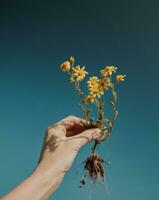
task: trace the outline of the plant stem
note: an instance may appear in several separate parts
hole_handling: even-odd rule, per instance
[[[99,144],[99,141],[97,140],[96,139],[94,145],[92,149],[92,153],[94,154],[98,144]]]
[[[85,97],[83,92],[82,91],[80,87],[79,80],[78,82],[76,81],[74,82],[75,88],[79,94],[79,95],[81,99],[81,105],[83,113],[83,117],[86,121],[87,122],[89,120],[88,117],[86,106],[84,101]]]
[[[98,128],[100,128],[101,130],[103,123],[103,118],[104,114],[102,105],[101,104],[97,98],[95,98],[95,103],[94,103],[96,108],[98,112]],[[94,153],[97,147],[97,145],[101,142],[99,140],[95,140],[94,147],[93,145],[92,153]]]
[[[111,133],[113,128],[114,128],[115,123],[117,116],[117,95],[115,91],[114,85],[112,83],[111,89],[112,89],[113,103],[113,107],[114,115],[113,113],[112,126],[110,128],[109,133]]]
[[[73,81],[75,88],[79,95],[81,100],[81,106],[83,114],[83,118],[86,120],[86,124],[88,120],[89,122],[89,115],[88,117],[89,113],[87,112],[85,100],[85,96],[80,87],[80,82],[75,79],[72,75],[70,71],[68,71],[68,73],[70,76],[71,77],[72,76]]]

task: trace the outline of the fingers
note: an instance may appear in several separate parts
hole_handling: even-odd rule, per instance
[[[77,135],[76,136],[72,136],[71,138],[75,146],[77,146],[77,148],[79,148],[88,143],[89,142],[94,141],[92,140],[100,139],[100,129],[98,128],[90,128],[92,129],[88,129]]]
[[[86,124],[86,120],[79,118],[75,116],[69,116],[59,121],[49,128],[53,129],[53,132],[60,133],[64,136],[65,135],[67,137],[71,137],[77,135],[81,133],[87,129],[93,128],[94,126],[90,124],[88,124],[88,121]],[[87,124],[87,126],[85,125]]]
[[[65,133],[65,136],[69,137],[80,133],[85,130],[85,126],[83,125],[87,122],[85,120],[74,116],[69,116],[65,118],[54,124],[52,127],[53,128],[57,129],[61,127],[62,130],[63,128],[63,132]]]
[[[70,129],[73,125],[78,124],[82,126],[86,121],[83,119],[79,118],[75,116],[69,116],[59,121],[57,124],[60,124],[66,127],[66,129]]]

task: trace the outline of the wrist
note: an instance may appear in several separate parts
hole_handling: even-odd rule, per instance
[[[58,162],[49,160],[44,159],[46,160],[41,160],[36,167],[33,173],[33,174],[37,174],[40,175],[40,174],[45,177],[59,177],[64,176],[66,172],[63,168],[64,167],[59,167],[59,166]]]

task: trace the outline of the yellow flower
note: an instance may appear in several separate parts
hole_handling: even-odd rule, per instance
[[[97,94],[98,92],[98,84],[99,80],[96,76],[92,76],[92,78],[91,76],[87,82],[88,84],[88,89],[91,95],[92,94]]]
[[[100,71],[101,75],[101,76],[106,77],[111,76],[113,72],[116,72],[117,68],[118,67],[112,66],[107,66],[102,70]]]
[[[101,90],[108,89],[109,85],[107,81],[102,79],[100,80],[99,81],[99,88],[103,89]]]
[[[87,73],[89,72],[85,71],[85,67],[82,67],[82,68],[78,65],[79,66],[72,67],[72,72],[73,70],[72,76],[76,78],[76,81],[81,81],[85,78],[86,74],[89,74]]]
[[[75,60],[73,56],[71,56],[69,60],[71,65],[74,65]]]
[[[71,66],[70,67],[70,62],[69,61],[65,61],[65,62],[60,65],[62,66],[60,66],[62,71],[67,72],[65,71],[69,71]]]
[[[123,82],[126,76],[127,75],[118,75],[117,74],[116,79],[118,82]]]
[[[96,76],[92,76],[92,78],[91,76],[87,82],[88,84],[88,88],[90,95],[98,96],[99,97],[104,94],[104,92],[102,86],[101,88],[99,83],[100,81]]]
[[[94,101],[95,95],[88,95],[85,99],[85,103],[93,103]]]

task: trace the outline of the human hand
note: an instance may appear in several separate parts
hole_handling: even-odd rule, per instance
[[[50,170],[52,169],[54,172],[63,173],[67,172],[71,166],[73,161],[81,147],[87,143],[91,141],[99,138],[100,133],[100,129],[95,127],[91,126],[88,128],[84,127],[85,120],[79,118],[74,116],[70,116],[66,118],[65,118],[51,126],[47,129],[41,154],[40,157],[39,164],[39,168],[40,166],[45,169]]]
[[[14,199],[19,200],[23,199],[24,200],[32,199],[37,200],[48,200],[49,198],[57,188],[61,182],[65,174],[69,169],[77,153],[82,146],[87,143],[91,141],[99,138],[100,134],[100,130],[97,128],[93,128],[91,124],[89,128],[84,127],[85,121],[79,118],[72,116],[70,116],[58,122],[51,126],[47,129],[42,150],[39,161],[38,165],[34,171],[31,176],[30,176],[24,181],[9,193],[2,198],[4,200],[9,200]]]

